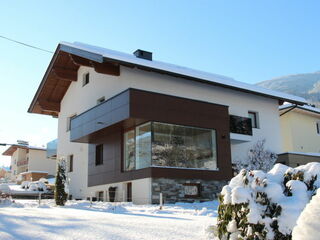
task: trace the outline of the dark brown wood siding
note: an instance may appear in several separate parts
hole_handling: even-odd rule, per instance
[[[83,131],[79,134],[71,135],[80,137],[75,141],[91,143],[89,151],[88,186],[92,186],[123,181],[128,181],[142,178],[155,177],[214,180],[227,180],[231,178],[231,160],[229,130],[229,118],[228,107],[221,105],[156,93],[133,89],[129,89],[123,93],[116,95],[126,103],[117,106],[129,106],[128,116],[113,124],[108,125],[103,128],[100,126],[95,130],[89,130],[85,136]],[[143,169],[127,172],[122,172],[122,149],[123,133],[125,129],[146,121],[155,121],[190,126],[215,129],[217,136],[217,157],[219,170],[215,171],[156,167]],[[95,166],[95,144],[103,144],[103,164]],[[80,115],[84,119],[91,119],[84,114],[90,115],[97,114],[96,107]],[[81,123],[77,123],[75,128],[71,130],[81,129]],[[98,115],[108,115],[105,113],[98,113]],[[93,122],[97,120],[89,120]],[[114,118],[120,119],[115,116]]]

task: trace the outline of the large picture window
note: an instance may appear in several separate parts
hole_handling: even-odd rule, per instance
[[[217,169],[216,135],[215,129],[209,129],[186,126],[156,122],[149,122],[135,128],[135,129],[125,132],[124,137],[124,170],[128,171],[136,169],[146,168],[151,166],[158,167],[189,168],[198,169],[205,169],[212,170]]]

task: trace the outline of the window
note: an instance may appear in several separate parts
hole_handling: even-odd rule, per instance
[[[71,129],[71,120],[77,116],[77,114],[75,114],[71,115],[71,116],[67,118],[67,131],[70,131]]]
[[[317,134],[320,134],[320,122],[317,122],[316,125]]]
[[[97,104],[99,104],[105,101],[105,97],[102,97],[97,100]]]
[[[134,170],[135,168],[135,132],[134,130],[130,130],[124,134],[124,170],[127,171]]]
[[[83,81],[82,86],[84,86],[88,84],[89,83],[89,79],[90,77],[89,73],[85,73],[83,76]]]
[[[124,133],[124,170],[127,171],[155,166],[162,167],[186,168],[207,169],[213,170],[217,168],[216,137],[216,133],[214,129],[208,129],[155,122],[148,122]]]
[[[259,128],[258,114],[257,112],[250,111],[249,110],[248,115],[251,120],[252,126],[252,128]]]
[[[69,155],[68,160],[69,166],[68,170],[69,168],[69,172],[73,172],[73,155]]]
[[[104,201],[104,192],[103,191],[99,191],[97,194],[97,201]]]
[[[103,146],[101,143],[100,145],[96,145],[96,152],[95,165],[102,165],[103,163]]]

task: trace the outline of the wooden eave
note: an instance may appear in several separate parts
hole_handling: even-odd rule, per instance
[[[72,82],[78,79],[77,73],[80,66],[84,66],[93,67],[97,73],[109,74],[116,76],[120,76],[120,65],[112,62],[103,62],[103,57],[90,55],[85,58],[77,53],[73,53],[72,51],[65,49],[59,44],[49,65],[37,91],[32,101],[28,110],[29,113],[35,113],[54,116],[52,117],[57,117],[60,111],[60,104],[71,83]]]

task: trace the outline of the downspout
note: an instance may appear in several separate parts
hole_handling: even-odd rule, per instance
[[[291,111],[297,107],[297,104],[294,105],[294,106],[290,108],[286,111],[280,114],[280,117],[287,113]]]

